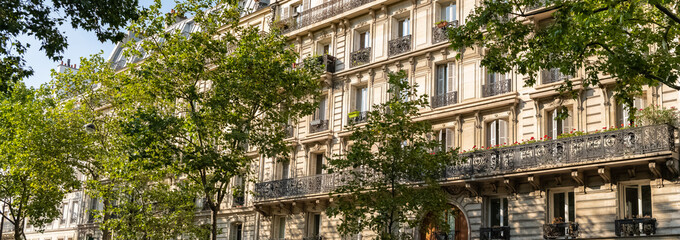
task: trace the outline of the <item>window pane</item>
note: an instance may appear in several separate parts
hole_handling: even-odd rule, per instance
[[[575,207],[574,192],[569,192],[568,195],[568,202],[569,218],[566,220],[571,221],[575,221]]]
[[[500,226],[501,224],[501,199],[491,199],[490,202],[490,209],[489,214],[490,222],[490,226]]]
[[[286,221],[285,217],[281,217],[279,220],[279,233],[278,237],[281,239],[285,238],[285,229]]]
[[[288,161],[282,163],[282,179],[287,179],[289,178],[289,174],[290,162]]]
[[[318,154],[316,160],[316,168],[315,173],[318,174],[322,174],[323,164],[323,156],[322,154]]]
[[[553,217],[556,218],[561,218],[561,220],[565,220],[565,193],[557,193],[553,194]],[[550,219],[553,220],[555,219]]]
[[[632,218],[636,217],[639,213],[638,202],[638,191],[637,187],[626,187],[625,190],[625,217],[628,218]]]
[[[315,214],[314,217],[313,235],[314,236],[319,236],[320,230],[320,214]]]
[[[508,210],[508,202],[506,198],[502,198],[504,199],[501,199],[503,203],[503,207],[501,212],[503,220],[503,226],[508,226],[509,217]]]
[[[441,11],[441,20],[443,20],[448,21],[449,19],[449,6],[442,6]]]
[[[446,65],[441,65],[437,67],[437,83],[436,90],[438,95],[441,94],[445,94],[447,90],[446,82],[447,73],[447,69]]]
[[[449,6],[450,10],[450,16],[449,20],[452,21],[456,20],[456,4],[453,4]]]
[[[641,191],[642,213],[642,217],[651,217],[652,215],[651,191],[651,189],[649,185],[645,185],[641,186]]]

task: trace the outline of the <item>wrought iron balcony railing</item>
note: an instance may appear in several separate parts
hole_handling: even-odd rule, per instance
[[[323,240],[323,237],[319,236],[311,236],[307,237],[304,237],[303,240]]]
[[[578,237],[579,229],[579,224],[574,222],[563,222],[565,223],[543,224],[543,233],[544,239],[574,239]]]
[[[615,230],[616,236],[622,237],[635,236],[650,236],[656,234],[656,219],[652,218],[633,218],[631,219],[623,219],[615,220]]]
[[[504,227],[497,226],[499,227],[494,227],[480,228],[480,239],[485,240],[494,240],[501,239],[505,240],[510,239],[510,227],[508,226],[502,226]]]
[[[317,61],[320,65],[324,66],[324,70],[325,72],[334,73],[335,71],[336,58],[330,55],[326,54],[319,56],[316,57]],[[294,68],[300,68],[304,67],[304,62],[297,62],[299,63],[295,63]]]
[[[244,206],[245,202],[245,199],[243,195],[238,195],[240,196],[234,196],[233,201],[233,206]]]
[[[329,128],[329,124],[328,126],[329,121],[327,120],[315,120],[310,123],[310,133],[314,133],[328,130]]]
[[[541,71],[541,79],[542,84],[547,84],[561,81],[572,78],[572,76],[561,73],[559,68],[552,68],[554,69],[545,70]]]
[[[432,30],[432,43],[434,44],[446,41],[448,41],[448,29],[458,27],[458,20],[453,20],[455,21],[447,22],[447,23],[444,27],[434,26]]]
[[[438,95],[431,97],[431,106],[432,108],[436,108],[454,104],[457,103],[457,91],[447,93]]]
[[[388,41],[388,49],[389,47],[388,55],[391,56],[397,55],[411,51],[411,43],[412,35],[408,35],[400,37]]]
[[[468,179],[503,174],[516,173],[537,170],[573,166],[586,163],[592,163],[598,160],[603,161],[613,158],[638,156],[644,154],[675,151],[674,134],[674,127],[667,125],[658,125],[624,129],[533,143],[458,154],[461,159],[466,159],[463,163],[447,166],[445,172],[442,177],[449,179]],[[257,200],[263,200],[286,197],[292,197],[329,192],[342,185],[353,175],[346,173],[336,173],[273,181],[256,183],[255,190]],[[377,174],[364,174],[366,178]]]
[[[674,127],[667,125],[656,125],[597,133],[520,145],[465,153],[458,155],[462,158],[468,159],[465,163],[447,167],[446,178],[461,177],[465,178],[473,176],[477,177],[524,171],[530,169],[554,168],[563,166],[576,165],[599,159],[633,156],[655,152],[670,151],[675,151],[674,140]]]
[[[506,80],[502,80],[491,83],[484,84],[482,87],[483,95],[483,97],[488,97],[502,94],[510,92],[512,89],[511,83],[511,79],[504,79]]]
[[[354,67],[362,65],[370,62],[370,57],[371,49],[372,48],[369,47],[361,49],[355,51],[350,54],[351,66],[352,67]]]
[[[368,111],[364,111],[362,112],[358,112],[358,114],[356,116],[348,117],[348,122],[349,120],[350,124],[356,124],[361,123],[366,121],[368,117]]]
[[[282,33],[288,33],[319,22],[332,17],[337,16],[344,12],[374,1],[376,0],[332,0],[303,11],[293,16],[280,21]]]

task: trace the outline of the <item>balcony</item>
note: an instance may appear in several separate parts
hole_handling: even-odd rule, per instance
[[[453,179],[471,179],[488,176],[525,172],[595,163],[608,161],[613,158],[632,158],[647,154],[657,153],[670,154],[675,151],[674,134],[675,127],[667,125],[657,125],[624,129],[586,135],[485,150],[481,150],[459,154],[461,158],[467,159],[464,163],[447,166],[442,178]],[[328,193],[354,175],[346,173],[335,173],[298,178],[256,183],[255,191],[258,201],[287,197],[296,197],[313,194]],[[363,176],[375,176],[375,174],[364,174]]]
[[[359,111],[351,113],[350,114],[348,117],[348,120],[350,124],[356,124],[366,122],[368,117],[368,111],[358,112]]]
[[[437,108],[455,104],[456,102],[457,104],[457,91],[447,93],[438,95],[431,97],[431,107],[433,108]]]
[[[243,194],[239,194],[241,195],[234,196],[233,200],[233,204],[232,205],[236,207],[240,206],[244,206],[245,202],[245,199]]]
[[[506,226],[502,227],[496,227],[480,228],[480,239],[485,240],[498,240],[502,239],[505,240],[510,239],[510,227]]]
[[[631,219],[623,219],[615,220],[615,232],[616,236],[620,237],[639,236],[650,236],[656,234],[656,219],[652,218],[633,218]]]
[[[281,20],[282,30],[281,28],[283,34],[298,30],[307,26],[315,24],[332,17],[340,15],[344,12],[348,11],[374,1],[375,0],[332,0],[298,13],[291,17]]]
[[[492,83],[484,84],[482,87],[482,93],[483,97],[489,97],[498,95],[510,92],[512,89],[511,83],[511,79],[506,79],[504,80],[496,81]]]
[[[400,37],[388,41],[388,49],[389,47],[388,55],[391,56],[402,54],[411,51],[411,41],[412,35],[408,35]]]
[[[329,124],[328,126],[329,121],[327,120],[320,120],[316,119],[318,120],[313,120],[310,124],[310,128],[309,132],[312,133],[314,133],[328,130],[329,128]]]
[[[564,223],[544,224],[543,227],[543,233],[544,239],[574,239],[578,237],[579,229],[579,224],[574,222],[562,222]]]
[[[324,71],[330,73],[335,73],[336,58],[330,55],[326,54],[316,57],[317,62],[321,65],[324,66]],[[298,62],[292,67],[297,68],[303,68],[304,66],[304,60],[303,62]]]
[[[558,82],[563,80],[572,78],[572,76],[561,73],[559,68],[553,68],[549,70],[542,70],[541,73],[542,84],[546,84]]]
[[[304,237],[303,240],[323,240],[323,237],[319,236],[311,236],[307,237]]]
[[[432,44],[440,43],[441,42],[448,41],[448,29],[458,27],[458,20],[454,20],[454,21],[449,22],[448,21],[444,27],[434,26],[432,30]]]
[[[355,51],[350,54],[351,66],[352,67],[360,66],[366,64],[370,62],[370,57],[371,49],[372,48],[369,47],[361,49]]]

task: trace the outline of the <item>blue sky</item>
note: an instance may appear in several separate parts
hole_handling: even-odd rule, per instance
[[[79,66],[79,58],[86,57],[103,51],[104,58],[107,58],[113,49],[115,44],[111,42],[100,42],[94,33],[85,31],[81,29],[75,29],[71,28],[70,24],[64,24],[60,29],[66,34],[69,47],[62,54],[64,61],[71,58],[71,64],[75,64]],[[22,37],[21,40],[31,44],[25,56],[26,64],[34,70],[34,75],[24,80],[26,85],[36,87],[51,80],[50,74],[52,69],[56,68],[59,62],[54,62],[47,58],[44,52],[39,50],[40,46],[39,41],[31,37]],[[174,0],[162,0],[162,12],[169,12],[175,5]],[[148,6],[152,4],[154,0],[140,0],[140,5],[144,6]]]

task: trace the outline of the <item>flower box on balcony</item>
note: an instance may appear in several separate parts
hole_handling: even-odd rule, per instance
[[[622,237],[635,236],[651,236],[656,234],[656,218],[644,217],[643,218],[639,218],[623,219],[615,220],[615,232],[616,236]]]
[[[574,222],[557,222],[559,223],[545,224],[543,226],[543,233],[544,239],[574,239],[578,237],[579,228],[579,224]]]
[[[436,23],[437,28],[438,27],[441,28],[445,28],[448,24],[448,22],[443,20]]]

